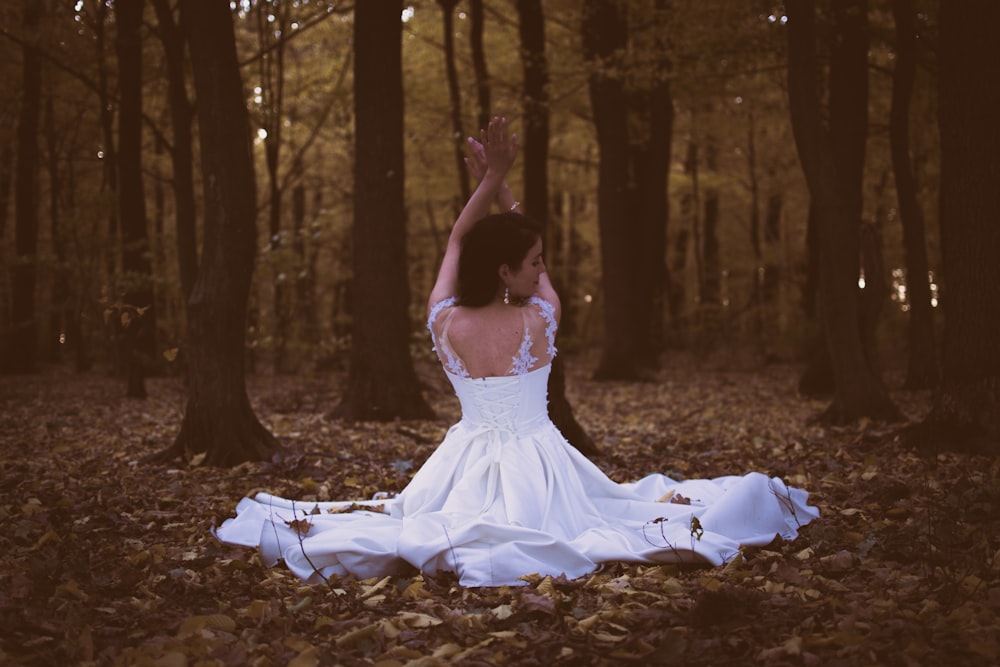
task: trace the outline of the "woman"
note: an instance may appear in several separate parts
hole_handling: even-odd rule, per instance
[[[398,497],[360,504],[372,510],[337,511],[352,503],[299,503],[263,494],[240,502],[237,517],[224,523],[217,533],[224,541],[258,547],[268,565],[282,558],[297,575],[313,582],[335,573],[371,577],[415,567],[428,574],[451,570],[467,586],[517,585],[525,574],[583,576],[607,561],[722,563],[735,556],[741,545],[764,545],[778,535],[790,539],[819,512],[806,504],[806,494],[760,474],[678,482],[657,473],[632,484],[617,484],[568,444],[548,418],[546,388],[560,313],[559,300],[545,272],[539,225],[520,215],[504,178],[516,159],[518,145],[504,118],[494,118],[477,142],[470,139],[469,170],[480,182],[455,224],[428,305],[428,326],[438,355],[460,401],[463,416]],[[504,213],[485,216],[495,199]]]

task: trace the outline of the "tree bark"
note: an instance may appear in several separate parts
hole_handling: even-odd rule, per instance
[[[1000,129],[994,115],[1000,101],[1000,61],[995,56],[995,27],[1000,21],[1000,5],[990,0],[971,0],[961,3],[942,3],[940,18],[939,124],[941,143],[940,217],[943,270],[944,348],[941,383],[929,415],[911,436],[911,441],[930,449],[949,449],[1000,454],[1000,347],[996,343],[996,333],[1000,325],[1000,229],[1000,199],[996,198],[1000,183]]]
[[[631,169],[637,209],[637,230],[630,237],[632,260],[631,299],[634,356],[637,364],[644,369],[657,369],[664,339],[664,301],[669,279],[666,257],[667,231],[669,215],[668,196],[668,183],[671,160],[674,116],[673,98],[670,83],[670,63],[667,52],[668,4],[662,0],[656,0],[650,18],[653,33],[649,56],[653,61],[654,71],[652,81],[640,83],[630,112],[636,117],[629,125],[638,130],[632,138]]]
[[[868,125],[868,0],[841,0],[833,3],[834,38],[830,56],[830,132],[834,150],[833,154],[848,216],[854,222],[843,231],[857,245],[861,272],[865,277],[865,288],[860,289],[858,297],[860,334],[866,360],[873,375],[881,377],[877,339],[878,318],[887,295],[886,291],[878,288],[885,285],[884,269],[877,229],[867,226],[862,234],[864,171]]]
[[[855,270],[860,272],[862,258],[869,267],[881,266],[881,255],[873,257],[865,253],[880,251],[880,246],[869,243],[862,247],[860,234],[863,206],[863,179],[866,147],[868,92],[867,63],[868,44],[866,0],[839,0],[832,5],[833,35],[830,48],[829,85],[829,130],[836,170],[844,208],[850,222],[841,229],[844,242],[856,248]],[[800,379],[800,390],[803,394],[815,396],[832,394],[835,388],[835,379],[825,332],[821,331],[809,344],[807,352],[807,367]],[[859,309],[859,332],[866,361],[877,359],[876,338],[877,319],[870,316],[879,312],[884,295],[875,294],[874,285],[879,281],[872,275],[872,290],[860,290],[857,301]],[[820,258],[818,236],[812,226],[818,223],[814,210],[810,210],[810,271],[814,274],[807,284],[807,299],[816,299],[819,287]],[[870,364],[871,371],[878,377],[880,369]],[[816,311],[808,309],[810,316]]]
[[[258,60],[261,91],[263,101],[260,107],[262,118],[261,124],[265,132],[263,141],[268,180],[268,235],[271,258],[274,328],[273,366],[276,373],[287,373],[291,371],[287,356],[287,345],[293,319],[291,299],[292,293],[282,274],[289,275],[286,258],[279,254],[283,246],[282,222],[283,212],[283,188],[280,182],[280,158],[284,117],[285,55],[286,36],[290,28],[290,3],[258,3],[256,7],[258,46],[263,55]],[[275,30],[281,35],[275,36]]]
[[[604,332],[601,357],[593,378],[600,380],[636,380],[639,374],[632,348],[634,340],[631,308],[632,300],[630,270],[630,239],[635,233],[628,215],[628,170],[629,164],[627,102],[620,60],[626,46],[627,34],[626,23],[616,0],[586,0],[583,9],[582,33],[584,56],[590,70],[588,80],[589,94],[599,150],[598,211],[601,265]]]
[[[94,21],[93,25],[97,64],[97,91],[100,108],[100,118],[102,134],[101,159],[103,167],[103,179],[102,188],[109,201],[117,201],[118,183],[118,163],[114,128],[115,106],[108,78],[106,59],[107,51],[107,28],[108,4],[102,0],[92,0]],[[118,210],[117,206],[108,206],[107,210],[108,240],[105,262],[108,279],[116,274],[119,239]]]
[[[159,36],[164,48],[173,141],[170,147],[176,226],[177,248],[182,295],[185,307],[193,289],[198,270],[197,235],[197,221],[194,190],[192,122],[194,118],[194,109],[187,95],[184,50],[184,36],[179,25],[176,21],[167,0],[152,0],[158,22]]]
[[[524,212],[549,228],[549,202],[547,169],[549,137],[548,74],[545,46],[544,16],[540,0],[518,0],[517,5],[524,86],[523,94],[524,128]],[[599,453],[595,443],[576,419],[565,392],[565,364],[563,355],[557,355],[553,362],[548,384],[548,412],[553,422],[569,443],[588,457]],[[548,244],[553,234],[546,234]]]
[[[0,150],[0,237],[6,236],[7,225],[9,218],[9,205],[14,173],[12,167],[14,163],[14,152],[12,148],[12,142],[4,144]]]
[[[465,151],[465,135],[462,122],[462,112],[460,90],[455,60],[454,31],[454,10],[459,0],[436,0],[441,7],[443,22],[443,36],[446,73],[451,109],[451,119],[455,160],[458,176],[462,202],[468,201],[471,194],[469,175],[464,163]]]
[[[721,304],[720,285],[721,270],[718,232],[720,201],[718,188],[710,186],[705,189],[703,204],[702,233],[702,282],[700,290],[700,306],[716,307]],[[705,169],[711,182],[718,169],[717,150],[714,137],[708,135],[705,146]]]
[[[429,418],[433,413],[422,397],[410,354],[409,290],[405,246],[404,170],[403,149],[403,102],[400,5],[398,0],[367,0],[356,5],[354,29],[355,137],[353,245],[354,261],[351,352],[347,388],[335,415],[356,420],[390,420],[396,418]]]
[[[917,64],[917,33],[913,0],[893,0],[892,8],[895,21],[896,55],[893,77],[889,130],[890,147],[905,251],[907,299],[909,306],[908,337],[908,362],[905,386],[911,389],[925,389],[936,385],[939,377],[934,333],[933,314],[928,276],[929,270],[926,246],[924,217],[917,198],[917,185],[910,156],[910,106]]]
[[[256,247],[256,198],[248,119],[238,64],[231,12],[227,0],[181,0],[181,23],[189,45],[197,101],[205,207],[203,258],[189,302],[188,342],[189,358],[188,399],[181,429],[172,447],[156,458],[161,460],[205,453],[203,464],[229,466],[248,460],[267,460],[282,449],[275,437],[259,423],[246,394],[244,360],[248,300]]]
[[[5,372],[26,373],[34,371],[37,352],[37,330],[35,293],[37,272],[38,232],[38,177],[39,155],[38,138],[41,108],[41,54],[37,42],[43,7],[34,0],[23,0],[23,24],[31,42],[24,47],[22,67],[22,96],[17,125],[17,149],[15,175],[15,248],[16,258],[11,277],[11,334],[9,344],[4,346]]]
[[[114,6],[117,31],[116,44],[119,72],[120,109],[118,126],[119,148],[118,160],[119,174],[118,204],[122,239],[123,303],[136,309],[139,317],[123,318],[116,327],[125,368],[127,384],[126,395],[135,398],[146,397],[145,376],[155,359],[155,341],[156,319],[152,285],[152,272],[142,172],[142,45],[140,33],[143,17],[143,0],[117,0]]]
[[[48,202],[51,244],[55,262],[53,272],[51,313],[49,334],[44,341],[43,350],[44,360],[50,362],[60,362],[64,345],[76,346],[75,336],[69,341],[68,331],[77,329],[73,322],[74,302],[70,281],[68,259],[66,249],[66,233],[63,222],[62,188],[63,184],[60,168],[60,148],[55,126],[53,94],[46,94],[44,109],[44,131],[46,150],[46,170],[48,178]]]
[[[478,128],[486,128],[489,122],[491,107],[491,89],[483,41],[484,25],[484,13],[483,0],[470,0],[470,45],[475,76],[478,107]],[[520,5],[517,10],[520,12]]]
[[[815,209],[820,265],[819,271],[820,317],[834,371],[835,387],[833,401],[822,418],[836,423],[851,421],[861,417],[896,419],[899,415],[884,388],[867,366],[859,332],[857,291],[858,265],[857,225],[845,203],[829,136],[822,127],[815,83],[817,69],[814,8],[813,0],[792,0],[785,5],[788,13],[788,82],[791,117],[795,142]]]

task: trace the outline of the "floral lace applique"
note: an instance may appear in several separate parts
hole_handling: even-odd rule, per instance
[[[447,314],[439,335],[435,331],[435,323],[442,310],[455,305],[457,301],[457,297],[448,297],[436,303],[429,313],[427,328],[430,333],[434,350],[439,356],[446,371],[454,375],[465,378],[471,377],[464,364],[451,347],[448,341],[447,333],[453,313]],[[513,356],[509,375],[523,375],[533,370],[539,359],[532,354],[533,338],[525,321],[524,333],[517,354]],[[554,305],[536,296],[528,299],[528,304],[537,307],[539,315],[545,320],[546,326],[544,332],[547,344],[546,353],[551,359],[556,356],[555,335],[557,327]]]
[[[557,351],[555,344],[555,336],[557,328],[557,323],[555,317],[555,307],[550,303],[536,296],[529,298],[529,303],[539,306],[540,313],[547,323],[545,334],[548,343],[547,354],[551,357],[555,358]]]
[[[531,354],[532,341],[530,332],[526,326],[520,347],[516,356],[512,357],[512,365],[510,374],[515,375],[523,375],[529,372],[539,359]]]
[[[524,333],[517,355],[512,358],[511,375],[524,375],[532,370],[539,359],[531,353],[533,344],[533,340],[527,324],[525,324]],[[555,318],[555,309],[553,305],[538,297],[532,296],[527,303],[537,307],[539,313],[546,323],[545,334],[547,345],[546,353],[551,360],[556,354],[556,348],[554,342],[557,325]]]
[[[447,329],[450,322],[446,322],[442,331],[443,345],[435,333],[433,326],[438,316],[443,309],[454,305],[457,301],[457,297],[448,297],[436,303],[432,308],[428,318],[427,328],[430,333],[433,345],[432,349],[443,354],[442,362],[448,372],[459,377],[470,377],[464,365],[451,348],[447,341]]]

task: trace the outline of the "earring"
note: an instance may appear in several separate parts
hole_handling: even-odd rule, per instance
[[[503,301],[504,304],[508,304],[509,306],[510,301],[509,292],[509,288],[505,287],[505,291]]]

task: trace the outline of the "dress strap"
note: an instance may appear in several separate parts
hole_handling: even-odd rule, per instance
[[[454,310],[449,310],[444,315],[439,323],[438,319],[443,309],[454,306],[457,301],[456,297],[448,297],[436,303],[431,309],[428,319],[427,327],[431,335],[433,347],[446,370],[454,375],[465,377],[469,375],[463,363],[452,348],[447,336],[454,314]]]

